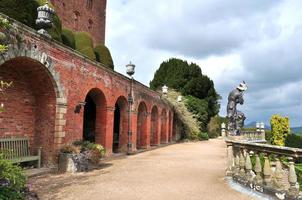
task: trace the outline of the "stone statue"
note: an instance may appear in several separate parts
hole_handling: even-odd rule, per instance
[[[228,129],[230,134],[234,135],[238,135],[240,130],[244,125],[244,123],[245,117],[243,113],[237,110],[237,105],[238,103],[242,105],[244,102],[243,96],[243,92],[247,90],[247,86],[245,82],[244,81],[238,85],[237,88],[231,91],[228,97],[227,112],[227,117],[229,121]]]

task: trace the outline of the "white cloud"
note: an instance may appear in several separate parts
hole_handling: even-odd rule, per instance
[[[213,79],[217,90],[223,98],[221,113],[224,116],[227,95],[242,79],[248,82],[249,88],[245,96],[247,102],[241,108],[247,116],[249,121],[259,120],[268,122],[271,114],[280,113],[290,117],[293,125],[302,125],[302,98],[300,94],[302,82],[302,64],[302,14],[300,10],[302,2],[298,0],[287,1],[275,0],[255,0],[251,1],[233,0],[212,0],[194,1],[176,0],[172,1],[166,0],[143,1],[139,0],[117,0],[108,1],[106,43],[110,49],[115,63],[115,69],[125,75],[125,66],[130,60],[137,65],[135,77],[138,81],[148,85],[155,71],[159,66],[161,62],[171,57],[178,57],[199,64],[203,72]]]

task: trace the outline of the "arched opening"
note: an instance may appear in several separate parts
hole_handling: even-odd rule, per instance
[[[156,106],[155,105],[152,109],[151,114],[151,130],[150,141],[151,145],[158,145],[159,140],[157,139],[159,139],[158,132],[158,110]]]
[[[89,91],[86,96],[85,101],[84,111],[83,122],[83,140],[85,140],[99,144],[105,146],[106,121],[106,100],[104,95],[102,91],[97,88],[94,88]]]
[[[163,109],[161,115],[161,143],[167,143],[167,116],[166,111],[167,110]]]
[[[137,141],[136,148],[139,149],[146,148],[147,146],[147,115],[148,115],[147,111],[147,107],[145,103],[143,102],[142,101],[139,105],[138,109],[137,120]]]
[[[28,137],[30,142],[32,153],[36,155],[37,147],[42,147],[42,160],[44,164],[48,161],[53,161],[54,157],[54,139],[55,127],[56,105],[56,87],[55,82],[47,69],[39,62],[26,57],[20,57],[9,60],[0,66],[0,74],[1,80],[8,82],[13,82],[13,86],[6,90],[4,95],[0,94],[0,102],[4,104],[5,111],[0,114],[0,137]]]
[[[113,144],[113,151],[114,153],[123,152],[127,152],[128,134],[127,135],[128,129],[128,124],[127,105],[127,101],[125,97],[122,96],[117,99],[115,106],[114,119]]]
[[[84,115],[83,132],[83,139],[94,143],[95,141],[96,122],[96,105],[90,95],[87,95],[85,99]]]

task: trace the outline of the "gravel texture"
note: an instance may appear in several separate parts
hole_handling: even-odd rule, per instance
[[[207,141],[183,143],[172,145],[135,155],[126,157],[119,159],[103,162],[100,168],[90,172],[73,174],[53,174],[29,179],[33,188],[38,194],[40,199],[81,200],[153,200],[159,199],[168,200],[217,200],[221,199],[226,200],[237,200],[252,199],[252,197],[240,193],[230,188],[224,179],[226,164],[226,145],[222,139],[216,139]]]

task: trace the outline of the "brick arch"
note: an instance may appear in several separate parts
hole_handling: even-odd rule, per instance
[[[105,95],[101,89],[97,88],[93,88],[91,89],[90,89],[85,98],[86,103],[84,107],[83,118],[83,137],[85,140],[84,134],[88,134],[91,135],[92,141],[103,146],[107,145],[106,144],[106,139],[107,107],[107,103]],[[90,114],[89,115],[90,110],[92,110]]]
[[[29,57],[20,56],[7,59],[4,56],[0,61],[0,75],[2,80],[13,82],[13,87],[8,89],[5,96],[0,96],[0,101],[4,103],[7,109],[8,110],[0,115],[5,123],[0,122],[0,126],[4,131],[0,133],[0,137],[7,136],[26,136],[30,138],[31,144],[35,147],[42,147],[42,160],[44,164],[53,163],[55,154],[58,149],[65,134],[64,129],[65,124],[66,102],[61,92],[59,85],[48,68],[36,59],[29,58]]]
[[[153,145],[158,145],[159,143],[159,137],[160,139],[158,128],[159,120],[158,113],[158,109],[156,105],[155,104],[152,108],[151,113],[151,123],[150,140],[150,144]]]
[[[147,115],[148,117],[147,107],[146,103],[142,101],[141,103],[140,101],[137,111],[137,122],[136,147],[137,149],[146,148],[147,146]]]
[[[116,99],[115,107],[114,126],[119,126],[119,130],[118,147],[118,151],[121,152],[127,152],[128,136],[128,103],[126,97],[123,96],[119,96],[117,100]],[[119,119],[116,119],[117,110],[118,110],[119,114]],[[120,123],[116,124],[117,122],[116,120],[120,121],[118,122]],[[115,128],[112,130],[115,131]]]
[[[167,135],[168,137],[167,132],[167,112],[165,108],[163,108],[161,114],[161,135],[160,133],[161,137],[161,143],[167,143],[167,138],[168,140]]]

